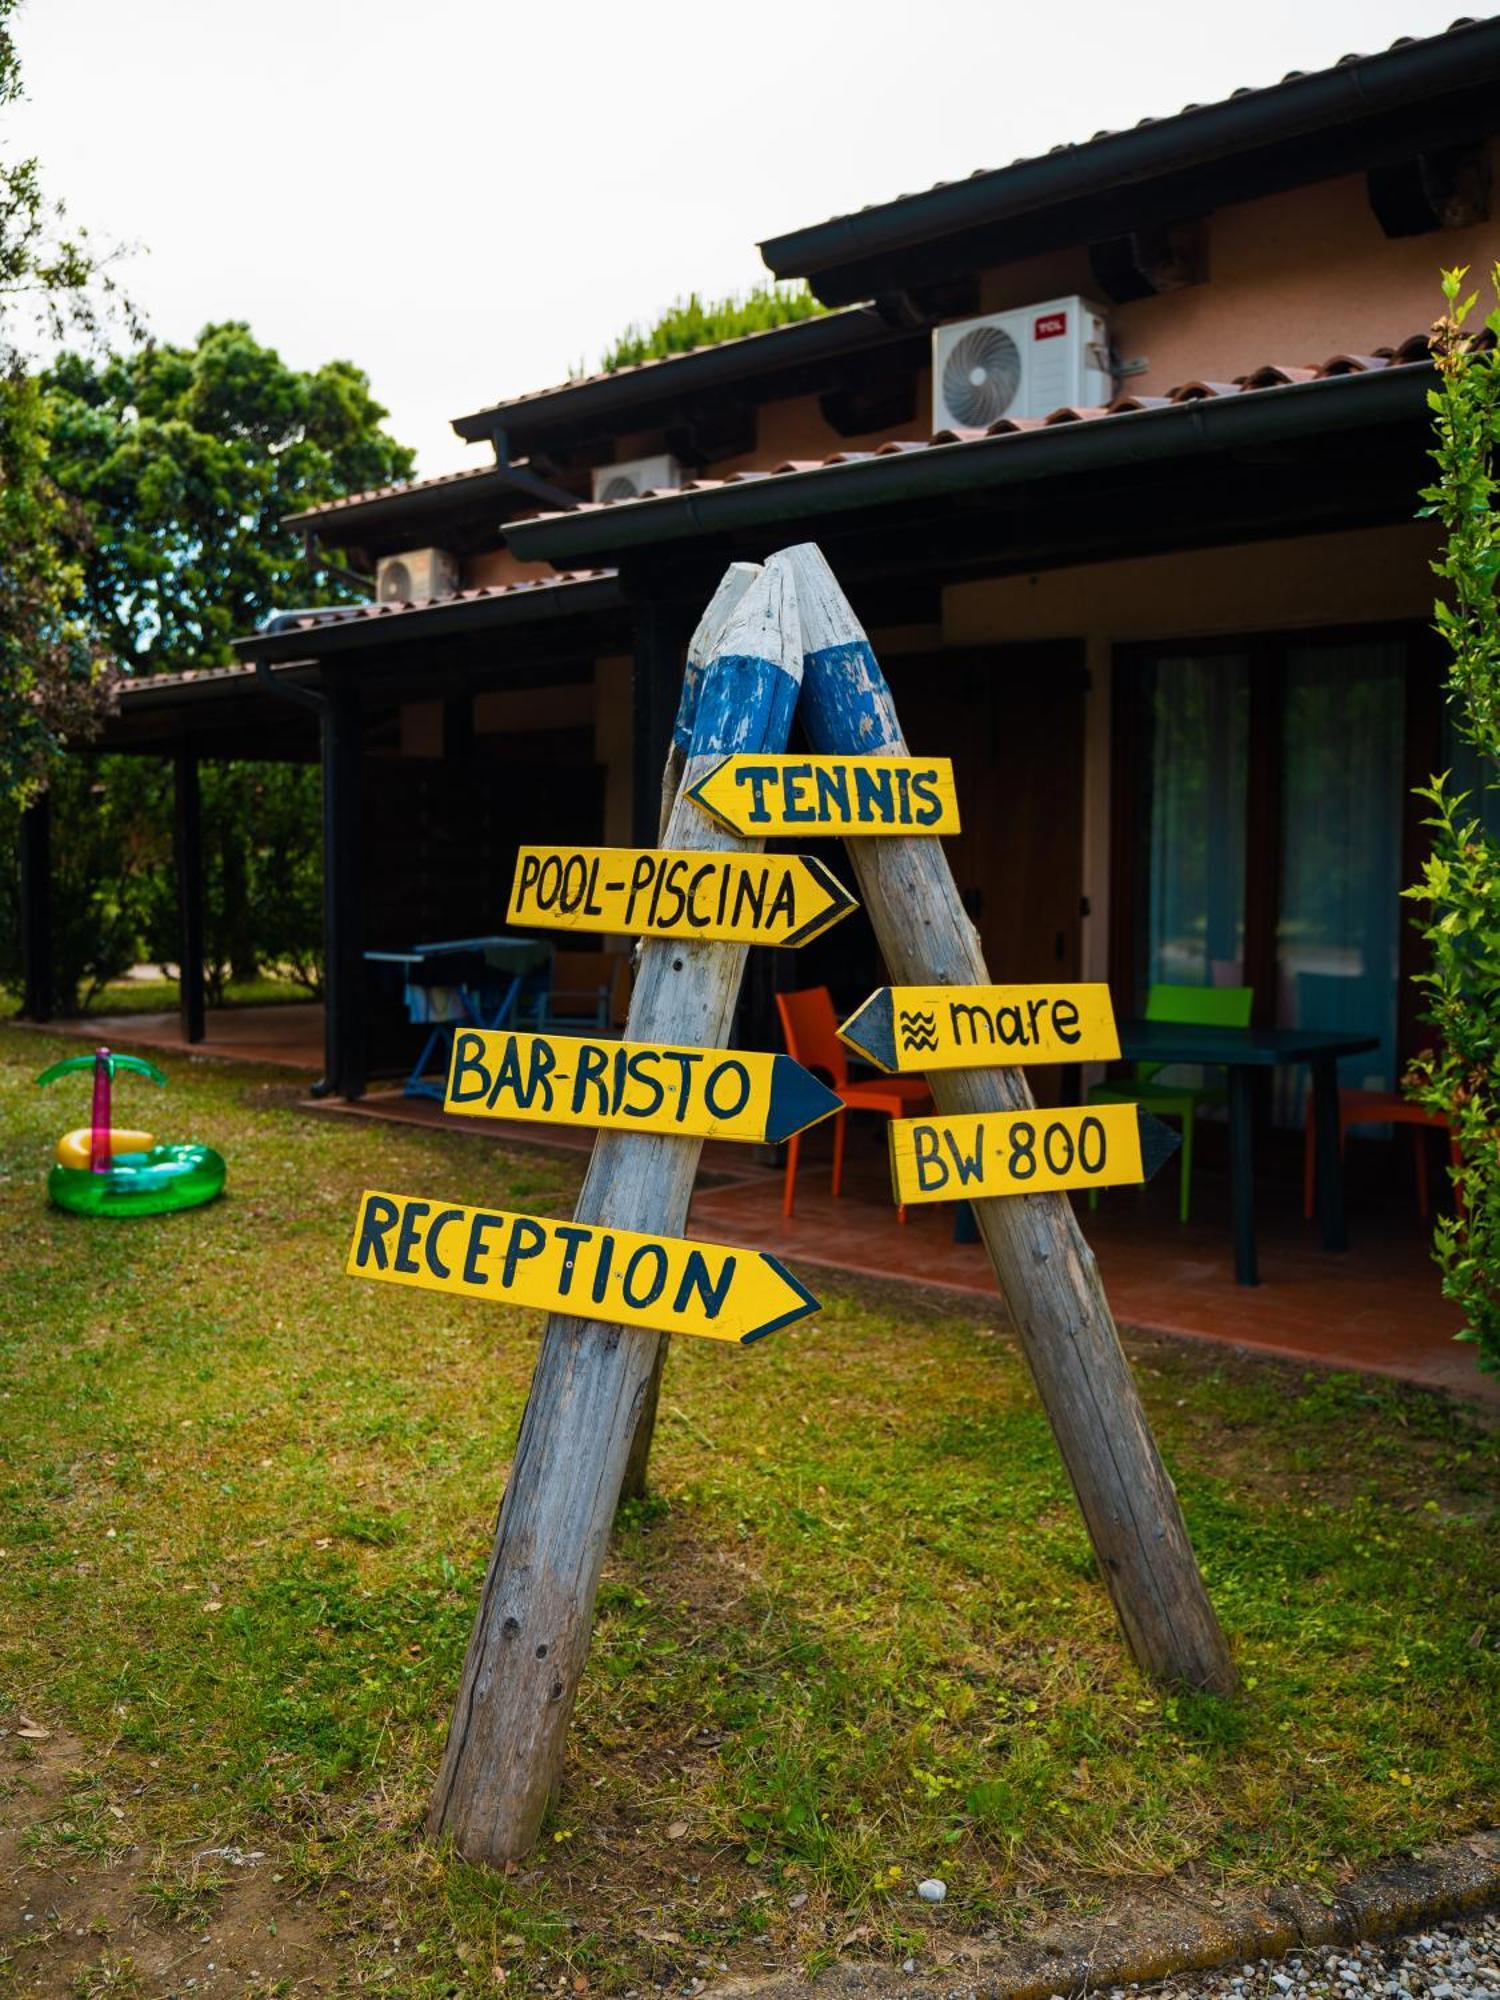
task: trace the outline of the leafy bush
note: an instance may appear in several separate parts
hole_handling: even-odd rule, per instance
[[[1452,1177],[1458,1212],[1436,1224],[1435,1247],[1444,1293],[1466,1317],[1462,1338],[1478,1343],[1481,1367],[1500,1372],[1500,989],[1500,850],[1469,794],[1453,791],[1446,774],[1419,791],[1431,804],[1432,849],[1420,881],[1406,893],[1426,907],[1419,924],[1431,952],[1431,969],[1419,975],[1438,1041],[1416,1059],[1406,1080],[1409,1096],[1446,1118],[1457,1148]],[[1446,531],[1444,550],[1432,567],[1450,586],[1453,600],[1436,604],[1436,626],[1449,651],[1448,693],[1455,729],[1477,754],[1489,789],[1500,759],[1500,526],[1497,522],[1495,450],[1500,424],[1500,307],[1486,317],[1487,342],[1464,332],[1478,295],[1460,296],[1465,270],[1444,273],[1446,311],[1432,333],[1440,385],[1429,398],[1436,417],[1438,479],[1423,492],[1424,514],[1440,519]],[[1491,277],[1500,301],[1499,266]]]
[[[707,302],[694,292],[675,302],[650,328],[631,324],[606,353],[600,366],[606,372],[720,343],[751,333],[821,315],[826,310],[803,285],[780,285],[769,281],[753,287],[745,294]]]

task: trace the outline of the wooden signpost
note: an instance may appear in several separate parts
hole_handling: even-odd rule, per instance
[[[444,1105],[449,1112],[478,1117],[777,1144],[840,1111],[842,1100],[787,1054],[736,1052],[559,1035],[461,1029],[456,1033]]]
[[[1120,1052],[1108,988],[1102,983],[1047,986],[911,986],[879,988],[839,1030],[840,1038],[858,1055],[886,1071],[982,1068],[1000,1060],[1013,1064],[1113,1061]]]
[[[899,1204],[916,1204],[1134,1184],[1149,1180],[1181,1142],[1169,1126],[1130,1103],[889,1121],[893,1189]]]
[[[722,824],[742,834],[774,837],[854,833],[861,837],[909,833],[944,835],[961,831],[952,764],[950,758],[890,758],[781,755],[758,757],[740,755],[725,759],[692,785],[690,797]]]
[[[847,913],[854,901],[820,861],[758,852],[763,834],[842,830],[887,964],[903,985],[880,990],[843,1029],[845,1040],[885,1068],[926,1067],[938,1115],[892,1123],[893,1170],[902,1200],[970,1199],[1070,1474],[1120,1621],[1140,1665],[1165,1680],[1228,1692],[1236,1677],[1115,1332],[1093,1260],[1059,1189],[1143,1178],[1174,1139],[1130,1104],[1039,1114],[1017,1063],[1091,1060],[1118,1052],[1102,987],[992,987],[936,834],[958,824],[945,760],[910,758],[877,662],[817,549],[807,546],[728,572],[695,635],[663,784],[662,849],[522,848],[508,917],[516,925],[644,934],[624,1042],[467,1030],[457,1037],[446,1102],[465,1115],[551,1120],[601,1128],[571,1222],[373,1191],[364,1196],[349,1254],[350,1275],[549,1312],[427,1825],[471,1861],[500,1864],[530,1851],[557,1780],[611,1523],[624,1481],[645,1464],[666,1333],[752,1342],[817,1310],[813,1296],[772,1256],[682,1237],[702,1138],[780,1139],[837,1110],[839,1101],[786,1058],[725,1051],[748,944],[804,943]],[[812,758],[783,755],[799,689]]]
[[[819,935],[855,907],[855,901],[823,862],[812,857],[651,849],[523,847],[519,850],[507,921],[522,926],[767,945],[793,949]]]
[[[346,1267],[351,1276],[560,1313],[586,1310],[611,1323],[749,1344],[818,1310],[818,1301],[778,1260],[766,1253],[372,1191],[363,1196]]]

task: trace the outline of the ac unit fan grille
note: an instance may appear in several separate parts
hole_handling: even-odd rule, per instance
[[[944,406],[958,425],[982,429],[1005,415],[1016,398],[1022,375],[1022,357],[1010,335],[998,326],[980,326],[962,335],[949,350],[942,368],[941,389]]]
[[[627,476],[619,475],[606,481],[600,489],[599,499],[602,504],[639,497],[639,489],[634,480]]]
[[[381,602],[402,602],[410,600],[414,594],[413,580],[407,565],[399,560],[391,560],[384,565],[381,571],[378,596]]]

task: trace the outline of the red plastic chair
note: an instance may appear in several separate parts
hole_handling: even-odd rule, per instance
[[[1340,1150],[1342,1154],[1347,1130],[1352,1126],[1389,1123],[1412,1126],[1412,1135],[1419,1215],[1426,1220],[1430,1210],[1426,1146],[1423,1128],[1433,1128],[1448,1134],[1449,1128],[1446,1118],[1394,1092],[1351,1088],[1339,1090]],[[1315,1203],[1316,1132],[1311,1091],[1305,1105],[1304,1219],[1312,1219]],[[1450,1140],[1450,1150],[1457,1159],[1457,1146]]]
[[[869,1110],[888,1117],[920,1116],[934,1107],[926,1082],[914,1077],[887,1076],[850,1081],[847,1052],[837,1033],[838,1022],[829,988],[819,987],[776,995],[788,1053],[803,1066],[823,1073],[848,1110]],[[788,1140],[783,1211],[785,1218],[793,1214],[800,1134]],[[832,1197],[840,1195],[847,1111],[835,1114],[832,1178]],[[905,1206],[898,1208],[899,1221],[906,1222]]]

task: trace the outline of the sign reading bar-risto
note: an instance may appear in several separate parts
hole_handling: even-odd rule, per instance
[[[840,1038],[860,1055],[886,1071],[957,1069],[1006,1065],[1117,1060],[1120,1052],[1108,987],[1103,984],[900,987],[878,989],[839,1030]]]
[[[347,1275],[655,1330],[746,1344],[818,1311],[818,1300],[768,1253],[373,1191],[364,1193],[346,1267]]]
[[[776,1144],[839,1111],[842,1100],[788,1055],[596,1039],[581,1036],[461,1029],[456,1032],[444,1108],[461,1115]]]
[[[860,837],[903,834],[947,835],[960,831],[953,767],[949,758],[812,756],[780,755],[734,755],[719,762],[689,788],[688,796],[722,824],[743,835],[771,837],[819,832]]]
[[[529,926],[793,947],[819,935],[856,906],[852,896],[824,864],[813,857],[681,850],[526,846],[519,850],[508,915],[509,922]]]
[[[1176,1133],[1135,1104],[1101,1104],[1097,1106],[895,1120],[890,1125],[892,1176],[897,1201],[904,1205],[1142,1183],[1150,1178],[1180,1142]]]

